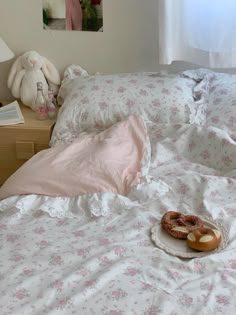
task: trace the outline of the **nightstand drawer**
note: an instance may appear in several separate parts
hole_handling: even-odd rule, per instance
[[[31,135],[31,139],[34,138],[33,141],[23,140],[18,140],[16,135],[11,137],[11,132],[7,135],[0,130],[1,136],[4,135],[0,142],[0,187],[7,178],[11,175],[24,163],[40,151],[48,148],[49,138],[50,133],[48,133],[48,137],[37,139]]]
[[[19,161],[21,159],[26,160],[30,159],[35,153],[35,146],[34,142],[18,141],[16,143],[16,157]]]
[[[0,126],[0,187],[4,182],[10,176],[23,164],[35,154],[49,147],[49,143],[53,126],[55,122],[50,120],[40,121],[35,119],[35,113],[27,107],[21,105],[21,109],[25,119],[25,123],[23,124],[14,125]]]

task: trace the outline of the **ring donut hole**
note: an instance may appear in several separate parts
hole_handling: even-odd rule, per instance
[[[185,215],[179,212],[172,211],[168,211],[162,218],[161,222],[162,226],[166,232],[170,235],[175,238],[182,239],[186,239],[189,232],[196,228],[204,226],[203,225],[202,220],[196,216],[192,215]]]
[[[189,226],[190,227],[195,227],[197,225],[198,221],[197,222],[196,217],[191,216],[187,215],[184,217],[184,222],[187,227]]]
[[[187,245],[191,248],[198,251],[211,251],[215,249],[220,245],[221,241],[221,233],[217,229],[213,229],[205,227],[201,227],[196,229],[195,229],[188,234],[187,239]]]

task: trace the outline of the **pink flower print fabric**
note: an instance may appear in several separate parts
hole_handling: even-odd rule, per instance
[[[201,95],[203,95],[204,103],[205,105],[202,113],[205,117],[205,124],[208,126],[213,126],[222,130],[225,130],[229,135],[231,139],[235,141],[236,137],[236,75],[231,74],[227,73],[220,73],[202,68],[204,69],[188,70],[183,72],[184,76],[188,77],[200,82],[195,90],[198,90]]]
[[[206,122],[207,126],[211,125],[221,129],[227,131],[233,141],[236,137],[236,75],[224,74],[214,74],[210,83],[209,88],[209,92],[208,105],[206,117],[207,117]]]
[[[196,84],[195,80],[177,75],[165,75],[132,73],[128,74],[102,75],[76,75],[77,71],[77,67],[73,64],[67,70],[59,92],[58,97],[63,104],[52,135],[51,141],[51,145],[53,145],[76,138],[81,132],[86,131],[102,130],[123,119],[136,112],[140,114],[145,121],[149,121],[161,123],[190,123],[190,115],[196,112],[199,104],[195,102],[193,90]]]

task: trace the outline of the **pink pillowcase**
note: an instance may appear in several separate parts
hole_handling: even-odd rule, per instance
[[[123,195],[127,195],[130,191],[132,186],[138,183],[141,170],[146,152],[147,138],[146,127],[140,115],[135,114],[128,117],[128,119],[117,123],[108,129],[95,135],[86,135],[78,137],[72,144],[62,144],[50,149],[45,150],[40,152],[27,162],[10,177],[5,183],[0,190],[0,200],[13,195],[32,194],[37,194],[51,196],[66,196],[71,197],[100,192],[108,192]]]

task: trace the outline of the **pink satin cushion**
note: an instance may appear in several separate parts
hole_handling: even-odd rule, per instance
[[[0,190],[0,200],[13,195],[32,194],[37,194],[51,196],[67,196],[71,197],[100,192],[109,192],[123,195],[127,195],[133,185],[137,184],[142,165],[142,161],[145,153],[147,137],[146,128],[142,119],[139,114],[132,114],[128,119],[115,124],[108,129],[95,135],[86,135],[78,137],[72,144],[62,144],[50,149],[45,150],[40,152],[28,161],[9,178],[4,184]]]

